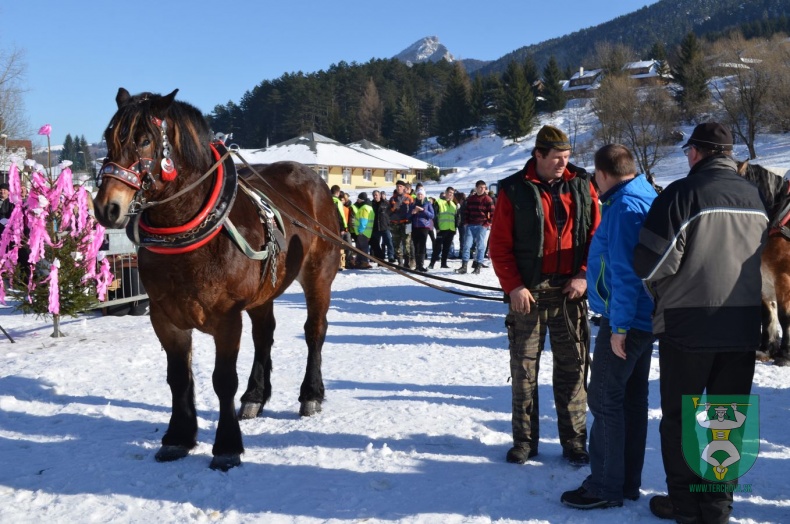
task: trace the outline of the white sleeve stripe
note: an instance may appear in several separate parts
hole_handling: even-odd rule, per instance
[[[743,215],[753,215],[762,217],[767,224],[769,219],[764,211],[735,209],[729,208],[713,208],[705,210],[690,218],[684,222],[675,236],[672,240],[662,256],[656,264],[650,274],[642,280],[651,280],[654,275],[663,264],[673,249],[676,244],[678,239],[683,232],[690,224],[690,223],[704,215],[720,213]]]

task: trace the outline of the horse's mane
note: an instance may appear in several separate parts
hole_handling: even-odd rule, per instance
[[[757,185],[765,202],[769,217],[773,219],[775,215],[784,205],[790,197],[790,193],[788,193],[788,181],[757,164],[752,164],[748,161],[738,161],[738,174]]]
[[[154,138],[158,150],[161,146],[161,131],[154,119],[168,120],[168,136],[174,156],[179,155],[176,159],[200,171],[206,171],[212,163],[209,145],[211,138],[211,134],[208,124],[200,111],[188,103],[177,101],[168,102],[167,98],[157,94],[145,92],[133,96],[120,106],[104,133],[107,144],[109,158],[121,158],[123,149],[128,147],[142,134],[148,134]]]

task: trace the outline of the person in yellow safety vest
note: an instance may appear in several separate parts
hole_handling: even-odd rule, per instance
[[[343,211],[346,224],[348,238],[345,238],[346,242],[352,245],[356,240],[356,219],[353,206],[351,202],[349,193],[345,192],[341,192],[340,197],[343,207]],[[346,269],[354,269],[356,262],[356,256],[350,248],[345,250]]]
[[[338,215],[339,233],[342,240],[348,243],[351,243],[351,237],[348,231],[348,226],[340,189],[339,185],[333,185],[330,190],[332,195],[332,199],[334,204],[337,209]],[[346,250],[341,248],[341,259],[339,269],[341,271],[345,268],[346,262]]]
[[[436,262],[441,258],[441,268],[449,268],[447,261],[456,231],[458,207],[454,200],[455,191],[453,187],[447,187],[441,198],[435,201],[434,206],[438,231],[437,238],[432,254],[429,269],[434,269]]]
[[[369,241],[373,231],[374,214],[374,210],[368,198],[367,193],[363,192],[358,195],[356,202],[352,206],[355,217],[354,223],[356,239],[356,247],[363,252],[368,253]],[[371,269],[372,267],[367,258],[361,255],[357,254],[355,267],[358,269]]]

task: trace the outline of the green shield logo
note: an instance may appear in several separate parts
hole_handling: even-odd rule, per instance
[[[745,474],[755,463],[759,450],[759,395],[704,395],[700,396],[684,395],[682,401],[682,450],[686,463],[699,477],[714,482],[725,482],[734,480]]]

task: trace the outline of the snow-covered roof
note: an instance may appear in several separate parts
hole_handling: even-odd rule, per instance
[[[660,77],[659,62],[654,59],[650,60],[645,60],[627,63],[623,68],[624,71],[628,72],[630,77],[636,79]]]
[[[570,81],[577,80],[594,78],[604,71],[600,69],[587,70],[581,69],[575,73],[571,76]]]
[[[401,163],[386,161],[361,152],[315,132],[311,132],[263,149],[253,150],[240,150],[240,154],[250,163],[270,164],[279,161],[293,161],[312,166],[336,166],[393,170],[404,170],[410,167]]]
[[[566,84],[562,87],[564,91],[589,90],[599,87],[602,76],[603,70],[601,69],[585,70],[581,68],[577,72],[573,74]]]
[[[631,62],[626,64],[623,67],[624,70],[632,69],[636,69],[649,68],[657,65],[657,60],[643,60],[641,61]]]
[[[348,144],[348,147],[377,158],[384,161],[404,165],[412,169],[419,170],[429,169],[430,164],[420,160],[391,149],[389,149],[366,140],[360,141]]]

